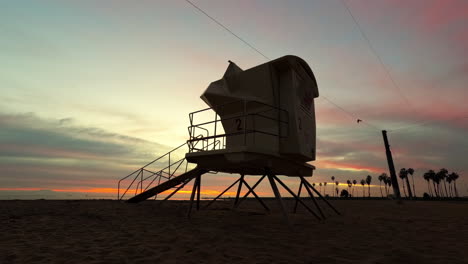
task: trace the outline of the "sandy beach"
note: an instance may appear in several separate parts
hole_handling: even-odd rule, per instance
[[[363,200],[359,201],[337,200],[332,202],[344,215],[333,215],[331,211],[327,211],[328,218],[324,221],[318,221],[303,208],[299,207],[297,214],[289,215],[294,228],[288,228],[273,199],[266,202],[274,212],[267,215],[256,201],[248,200],[236,210],[231,210],[231,201],[219,201],[206,210],[194,211],[190,220],[186,216],[188,201],[169,201],[160,207],[154,200],[138,204],[128,204],[116,201],[102,200],[57,201],[37,200],[33,201],[0,201],[0,263],[226,263],[468,263],[468,202],[409,201],[399,204],[393,201]],[[291,209],[293,201],[287,201],[286,205]]]

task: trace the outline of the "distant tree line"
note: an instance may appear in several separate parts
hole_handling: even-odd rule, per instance
[[[431,197],[459,197],[456,182],[459,177],[458,173],[452,172],[449,174],[447,169],[443,168],[436,173],[434,170],[430,170],[423,174],[423,178],[427,181],[428,192]],[[431,186],[431,181],[432,183],[432,189]],[[448,184],[448,189],[447,187]]]
[[[430,170],[423,174],[423,177],[427,182],[428,193],[424,193],[423,197],[436,197],[440,198],[445,197],[459,197],[456,182],[460,176],[455,172],[449,173],[447,169],[443,168],[437,172]],[[398,175],[401,180],[402,184],[403,193],[405,197],[410,198],[417,197],[413,176],[416,171],[412,168],[401,168]],[[358,182],[356,179],[346,181],[346,187],[340,190],[339,187],[340,182],[336,180],[335,176],[331,176],[331,183],[332,190],[331,195],[335,197],[355,197],[355,188]],[[381,197],[389,197],[392,185],[391,177],[385,173],[381,173],[377,178],[380,183],[380,189]],[[371,197],[370,187],[372,180],[372,176],[367,174],[367,177],[359,181],[362,187],[362,197]],[[319,182],[320,192],[322,192],[322,186],[323,188],[323,194],[327,196],[327,182]],[[311,184],[314,186],[317,184],[313,183]],[[382,182],[384,187],[382,189]]]

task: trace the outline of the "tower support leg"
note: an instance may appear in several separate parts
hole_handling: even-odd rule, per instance
[[[291,191],[287,185],[282,182],[279,178],[274,175],[272,175],[273,179],[277,181],[282,185],[282,187],[288,191],[296,200],[298,202],[302,205],[313,215],[319,220],[321,220],[320,216],[319,216],[312,210],[301,200],[297,197],[293,191]]]
[[[240,192],[241,192],[242,186],[244,182],[244,176],[246,175],[242,174],[241,175],[237,191],[235,199],[233,206],[233,208],[235,208],[239,200]]]
[[[328,202],[328,200],[323,197],[309,182],[305,181],[304,181],[308,186],[310,188],[321,198],[326,202],[328,206],[334,210],[336,214],[341,215],[341,213],[334,207]]]
[[[237,179],[237,180],[221,193],[215,198],[208,203],[204,208],[207,208],[208,207],[218,199],[226,192],[229,190],[236,184],[241,180],[239,179]]]
[[[263,206],[265,210],[269,212],[270,211],[269,209],[259,196],[255,193],[254,189],[250,187],[250,185],[244,180],[246,179],[242,179],[243,184],[247,187],[249,191],[244,196],[241,200],[240,199],[236,205],[235,203],[235,208],[237,208],[240,204],[240,202],[244,200],[247,196],[248,194],[252,193],[258,202]]]
[[[303,186],[303,182],[301,180],[300,185],[298,190],[298,194],[297,195],[299,199],[300,197],[301,191]],[[296,213],[297,211],[298,202],[296,199],[294,208],[293,213]]]
[[[251,190],[248,191],[240,200],[237,206],[241,205],[239,204],[241,203],[246,199],[251,192],[253,192],[253,191],[262,181],[266,176],[266,174],[264,175],[252,186]]]
[[[278,189],[274,179],[274,175],[270,174],[268,174],[268,178],[274,194],[275,194],[276,199],[281,210],[282,210],[283,216],[287,224],[291,227],[291,225],[285,207]]]
[[[199,189],[201,174],[195,178],[195,181],[192,190],[190,201],[189,209],[187,215],[188,218],[190,218],[191,213],[193,205],[193,202],[196,194],[198,191],[197,200],[198,202],[199,200]]]
[[[200,208],[200,198],[201,182],[201,176],[198,176],[197,178],[198,182],[197,187],[197,206],[196,204],[197,212]]]
[[[305,182],[307,181],[302,177],[300,177],[303,184],[305,188],[312,200],[314,204],[318,210],[323,219],[325,219],[326,218],[322,210],[314,196],[312,192],[309,188],[307,184],[307,183],[304,183],[305,180]]]

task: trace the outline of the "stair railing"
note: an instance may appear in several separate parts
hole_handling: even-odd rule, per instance
[[[171,153],[175,152],[183,147],[189,143],[185,141],[185,143],[177,147],[154,160],[119,180],[118,184],[117,199],[122,200],[125,196],[131,189],[136,181],[136,185],[134,191],[134,196],[145,191],[150,188],[153,183],[158,179],[158,185],[160,184],[162,179],[168,180],[172,178],[176,173],[184,162],[186,162],[185,171],[186,172],[188,168],[188,163],[185,159],[185,157],[174,162],[171,161]],[[149,166],[162,159],[166,157],[168,158],[168,165],[165,167],[155,172],[148,169]],[[122,181],[126,180],[132,177],[134,175],[133,179],[123,193],[121,195],[121,185]],[[151,178],[151,182],[144,187],[144,183]],[[201,134],[196,138],[202,138],[205,136]],[[194,146],[199,143],[195,141]],[[204,144],[204,140],[200,141]],[[149,173],[149,175],[145,175],[145,173]]]

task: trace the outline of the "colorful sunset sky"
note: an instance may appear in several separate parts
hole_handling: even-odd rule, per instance
[[[114,198],[118,179],[187,140],[188,113],[207,107],[199,97],[209,84],[223,75],[230,59],[244,70],[266,62],[264,58],[183,0],[149,1],[108,0],[26,1],[0,1],[0,199],[29,198]],[[378,174],[388,171],[380,129],[387,129],[397,169],[404,167],[414,167],[417,196],[428,190],[422,176],[427,170],[444,168],[461,174],[456,186],[460,195],[468,195],[468,1],[462,0],[345,0],[361,29],[364,36],[341,0],[290,1],[268,0],[246,1],[192,0],[201,8],[272,59],[291,54],[303,58],[315,72],[321,96],[316,99],[317,141],[317,160],[313,163],[317,168],[310,182],[329,182],[332,175],[343,184],[347,179],[359,181],[369,175],[373,176],[372,194],[380,197]],[[206,196],[211,196],[236,179],[233,175],[207,175],[203,180],[202,190]],[[265,195],[272,195],[266,185],[260,192]],[[294,187],[298,184],[291,178],[289,183]],[[324,96],[336,104],[329,103]]]

